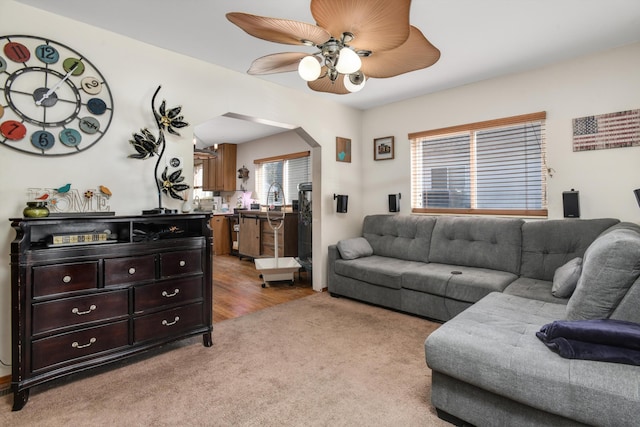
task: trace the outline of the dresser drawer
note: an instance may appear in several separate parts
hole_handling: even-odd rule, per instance
[[[97,262],[88,262],[84,263],[75,263],[33,267],[33,296],[36,297],[74,291],[97,288],[98,278],[98,266]]]
[[[202,254],[200,250],[193,250],[191,251],[172,252],[160,254],[161,276],[164,277],[169,277],[179,275],[197,273],[202,272],[202,267],[201,263]]]
[[[93,355],[103,351],[119,349],[128,345],[128,321],[122,321],[83,330],[33,341],[32,346],[32,370],[36,371],[49,366],[87,356]]]
[[[190,329],[199,326],[204,325],[204,320],[203,311],[204,307],[202,303],[197,303],[144,316],[134,319],[134,344],[148,340],[155,339],[159,339],[173,336]]]
[[[125,289],[120,291],[98,293],[85,296],[52,301],[34,304],[33,309],[32,334],[36,335],[40,333],[63,327],[77,325],[128,315],[128,293]]]
[[[104,259],[105,286],[122,284],[146,281],[155,279],[155,255],[149,255],[147,256],[109,259]]]
[[[202,294],[203,278],[200,276],[187,278],[170,280],[148,285],[137,286],[134,290],[134,312],[142,312],[150,309],[159,308],[171,304],[177,304],[196,299],[202,298]]]

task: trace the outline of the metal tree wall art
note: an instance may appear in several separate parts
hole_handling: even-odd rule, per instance
[[[162,192],[174,199],[185,200],[179,193],[190,188],[188,184],[183,183],[185,179],[182,175],[182,169],[178,169],[170,173],[167,166],[158,178],[158,169],[166,147],[166,143],[164,131],[174,135],[180,136],[176,129],[185,127],[189,124],[183,120],[183,116],[179,115],[181,111],[181,106],[167,109],[164,99],[157,111],[155,107],[155,100],[162,86],[158,86],[152,98],[151,106],[158,129],[158,138],[147,128],[141,129],[139,133],[135,133],[130,141],[136,152],[127,157],[143,160],[154,156],[158,157],[154,170],[154,176],[158,193],[158,208],[148,211],[143,211],[144,214],[163,213],[171,213],[175,212],[162,207]]]

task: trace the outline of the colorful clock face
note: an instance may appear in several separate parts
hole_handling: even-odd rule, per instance
[[[79,153],[91,147],[101,140],[111,123],[113,112],[113,100],[109,86],[99,70],[86,58],[72,48],[48,39],[34,36],[17,35],[13,36],[0,36],[0,90],[5,99],[0,98],[0,145],[31,154],[47,156],[61,156]]]

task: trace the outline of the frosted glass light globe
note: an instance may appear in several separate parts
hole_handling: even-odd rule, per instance
[[[345,75],[344,78],[344,85],[346,89],[350,92],[357,92],[364,88],[366,81],[364,74],[362,74],[362,81],[360,84],[356,84],[352,83],[350,79],[350,75]]]
[[[314,56],[306,56],[299,62],[298,71],[300,77],[306,81],[314,81],[320,76],[321,72],[321,66],[316,57]]]
[[[340,50],[338,60],[336,65],[336,69],[339,73],[344,74],[350,74],[355,72],[359,70],[361,66],[361,60],[357,53],[350,49],[345,47]]]

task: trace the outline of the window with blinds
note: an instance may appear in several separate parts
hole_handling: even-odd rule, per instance
[[[547,216],[546,182],[547,170],[545,159],[545,112],[536,113],[410,134],[412,166],[412,211],[424,213],[459,213],[501,215]]]
[[[312,181],[311,170],[310,151],[287,155],[255,160],[256,168],[256,181],[255,191],[261,204],[274,205],[281,205],[285,204],[290,205],[292,200],[298,199],[298,192],[297,187],[299,183]],[[280,183],[284,191],[284,200],[278,193],[277,200],[274,193],[269,193],[269,189],[274,182]]]

